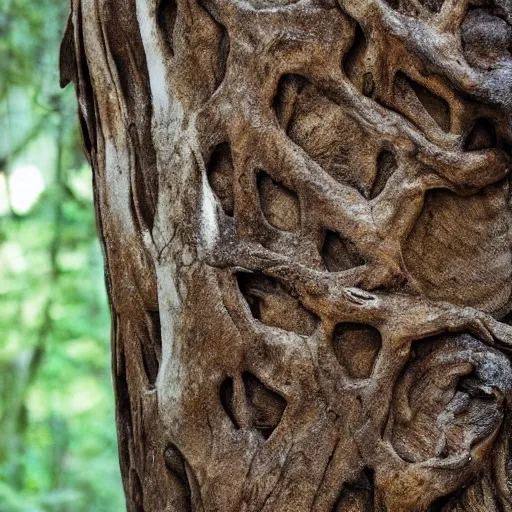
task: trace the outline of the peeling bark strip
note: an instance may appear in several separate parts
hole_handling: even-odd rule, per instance
[[[512,133],[512,5],[509,0],[74,0],[62,50],[62,83],[75,82],[85,147],[93,167],[98,225],[104,247],[113,321],[113,362],[121,468],[129,511],[316,512],[511,511],[511,433],[512,265],[510,180]]]

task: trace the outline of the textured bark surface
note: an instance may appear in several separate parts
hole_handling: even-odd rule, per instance
[[[61,54],[62,83],[75,82],[86,151],[93,166],[98,224],[104,245],[113,319],[113,361],[121,467],[129,511],[320,511],[461,511],[502,512],[512,510],[510,433],[511,366],[512,218],[510,183],[512,128],[512,3],[508,0],[81,0],[74,0]]]

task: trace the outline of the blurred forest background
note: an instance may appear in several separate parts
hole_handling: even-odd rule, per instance
[[[102,256],[96,235],[92,197],[91,172],[83,156],[77,126],[76,103],[72,86],[61,92],[58,83],[58,53],[69,7],[68,0],[0,0],[0,512],[117,512],[125,509],[118,466],[113,397],[110,376],[109,331],[110,323],[103,276]]]

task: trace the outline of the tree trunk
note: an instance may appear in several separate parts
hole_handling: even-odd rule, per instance
[[[128,511],[299,511],[510,511],[510,421],[512,328],[507,323],[512,305],[512,214],[509,179],[512,136],[512,4],[507,0],[178,0],[74,0],[61,54],[62,83],[75,82],[85,148],[93,168],[98,225],[104,247],[113,323],[112,351],[121,467]]]

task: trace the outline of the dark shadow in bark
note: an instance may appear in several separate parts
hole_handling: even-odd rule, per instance
[[[365,468],[358,479],[354,481],[345,483],[338,499],[331,512],[374,512],[375,508],[374,503],[374,474],[373,470],[369,468]]]
[[[378,155],[376,163],[377,171],[370,195],[371,199],[373,199],[381,193],[390,177],[397,169],[397,162],[394,154],[390,151],[383,149]]]
[[[402,90],[408,88],[412,90],[425,110],[440,127],[447,133],[450,129],[450,108],[448,102],[409,77],[402,72],[398,72],[395,76],[394,87]]]
[[[286,407],[286,400],[263,384],[256,376],[249,372],[242,372],[241,381],[243,389],[237,396],[235,392],[232,378],[228,378],[221,384],[220,395],[221,403],[236,429],[247,428],[257,430],[264,439],[268,439],[279,423]]]
[[[228,143],[222,143],[215,148],[210,158],[207,170],[209,184],[219,200],[224,211],[229,216],[233,216],[234,208],[233,178],[234,170],[230,147]]]
[[[263,324],[306,336],[311,335],[315,330],[319,320],[314,314],[309,311],[276,280],[268,276],[258,273],[253,274],[239,273],[237,277],[240,290],[250,308],[252,316]]]
[[[178,448],[173,444],[169,444],[164,453],[164,458],[165,464],[172,482],[172,485],[174,489],[173,498],[173,503],[175,510],[179,510],[185,512],[190,512],[193,510],[192,503],[192,494],[184,458]]]
[[[293,74],[282,75],[279,81],[276,93],[273,102],[273,107],[279,123],[284,130],[287,131],[288,126],[293,117],[296,102],[299,95],[304,88],[309,82],[305,77]]]
[[[464,143],[464,149],[468,151],[476,151],[496,147],[497,143],[497,138],[495,129],[492,121],[486,118],[481,118],[476,120]]]
[[[343,60],[343,68],[345,73],[349,79],[356,87],[361,88],[361,92],[366,96],[370,96],[374,89],[373,76],[368,71],[364,74],[361,81],[361,74],[364,68],[364,57],[366,53],[368,44],[366,37],[361,26],[357,23],[356,23],[352,45],[350,49],[345,56]]]
[[[333,232],[327,232],[326,234],[322,252],[324,263],[328,271],[333,272],[341,272],[364,264],[364,260],[357,254],[347,241],[343,239],[337,234]]]
[[[236,429],[240,428],[236,419],[233,414],[233,378],[226,378],[222,383],[220,389],[220,400],[223,407]]]
[[[434,501],[434,502],[429,508],[428,512],[441,512],[451,510],[450,505],[455,504],[462,495],[462,491],[458,491],[441,497]]]
[[[386,3],[391,7],[395,9],[398,9],[400,6],[400,0],[385,0]]]
[[[357,323],[341,323],[336,326],[333,335],[333,346],[334,352],[338,361],[347,371],[350,376],[354,378],[367,378],[371,375],[376,358],[382,345],[382,341],[380,333],[377,329],[371,326]]]
[[[141,483],[140,478],[136,470],[132,468],[130,471],[129,483],[130,489],[130,495],[133,503],[135,507],[135,512],[144,512],[142,483]]]
[[[280,230],[292,232],[298,230],[300,226],[300,207],[297,195],[292,191],[275,181],[268,175],[261,170],[257,176],[257,184],[259,192],[261,209],[267,221],[274,227]]]
[[[157,10],[157,15],[156,17],[159,28],[165,35],[169,43],[169,47],[172,55],[174,54],[174,46],[173,35],[177,14],[177,0],[161,0]]]
[[[129,490],[126,487],[129,477],[127,470],[131,466],[129,445],[133,429],[130,397],[126,373],[126,364],[124,354],[122,347],[118,347],[117,350],[121,351],[119,364],[114,367],[116,403],[116,420],[118,443],[118,449],[120,465],[126,496]],[[116,344],[121,342],[119,334]],[[122,327],[118,323],[117,330]]]
[[[242,379],[244,383],[247,401],[251,409],[251,417],[253,426],[260,432],[265,439],[268,439],[279,423],[286,407],[286,403],[285,399],[265,386],[257,377],[247,371],[242,374]]]
[[[225,26],[220,22],[218,17],[213,10],[202,1],[198,2],[204,10],[215,24],[217,26],[218,34],[216,43],[212,42],[212,49],[216,44],[217,48],[216,56],[214,57],[215,63],[213,67],[213,71],[215,79],[215,88],[219,87],[223,80],[225,75],[230,48],[230,41],[228,32]]]
[[[158,374],[161,357],[161,345],[160,322],[160,316],[158,311],[148,311],[146,314],[146,325],[147,329],[140,341],[144,369],[149,382],[150,386],[154,386]]]
[[[216,88],[220,85],[224,78],[226,72],[227,62],[229,54],[230,46],[229,36],[226,28],[222,25],[218,24],[221,34],[219,46],[218,58],[218,62],[216,74]]]

